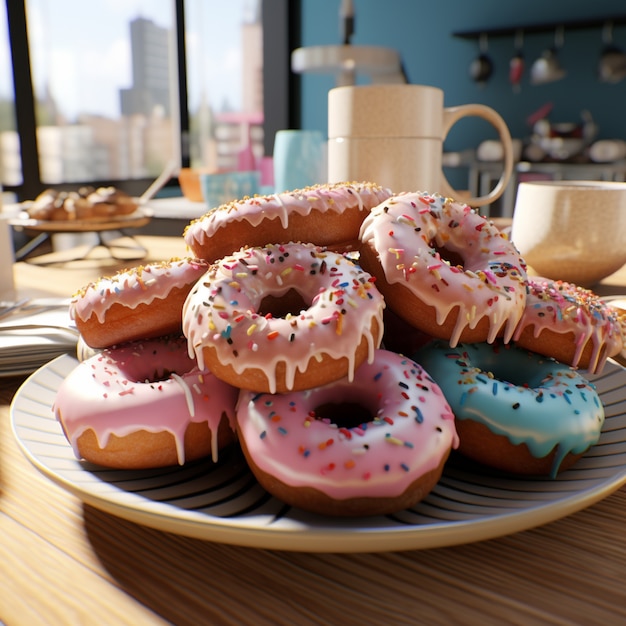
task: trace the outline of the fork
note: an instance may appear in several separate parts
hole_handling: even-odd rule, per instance
[[[45,329],[56,330],[66,332],[78,338],[80,334],[78,330],[67,326],[48,324],[14,324],[8,325],[0,326],[0,333],[8,331],[27,330],[41,330]]]
[[[15,302],[0,302],[0,319],[20,310],[30,301],[27,297]]]

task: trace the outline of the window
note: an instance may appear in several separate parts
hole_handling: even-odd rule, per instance
[[[227,4],[221,0],[187,0],[185,7],[185,26],[189,108],[190,112],[190,157],[192,165],[202,165],[214,169],[232,169],[237,167],[237,154],[249,146],[258,160],[263,154],[263,35],[261,3],[254,0],[230,0]],[[211,17],[219,14],[219,20]]]
[[[99,4],[97,21],[94,17],[94,4],[78,0],[27,0],[26,10],[33,90],[37,105],[35,110],[41,179],[44,184],[72,183],[96,180],[117,180],[156,177],[174,154],[174,133],[171,100],[170,38],[173,32],[173,8],[170,0],[157,0],[147,3],[136,0]]]
[[[5,5],[0,10],[0,175],[0,184],[9,185],[18,185],[22,182],[19,149],[19,140],[16,130],[15,103],[12,79],[11,56],[9,41],[7,15]]]
[[[18,192],[20,199],[31,199],[45,187],[90,184],[113,184],[139,194],[169,161],[227,169],[234,166],[237,153],[249,141],[257,158],[267,152],[267,135],[293,124],[289,111],[290,94],[289,53],[295,42],[289,30],[297,5],[286,0],[140,0],[112,0],[95,4],[78,0],[19,0],[6,3],[6,14],[0,10],[0,71],[5,68],[0,81],[0,174],[3,185]],[[264,63],[271,60],[272,76],[265,76]]]

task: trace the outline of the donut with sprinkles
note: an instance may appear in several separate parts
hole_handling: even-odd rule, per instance
[[[454,348],[439,340],[420,349],[414,355],[441,388],[455,415],[457,429],[460,440],[459,451],[467,457],[500,470],[516,474],[556,476],[558,472],[569,468],[590,447],[598,442],[605,417],[604,410],[595,388],[575,370],[556,361],[510,344],[461,344]]]
[[[391,195],[391,191],[373,183],[347,182],[346,183],[322,184],[272,195],[248,197],[214,208],[200,218],[192,221],[184,231],[185,242],[195,255],[213,262],[238,250],[243,246],[256,247],[272,243],[287,243],[293,241],[309,242],[337,251],[347,251],[357,247],[359,229],[363,220],[372,208]]]
[[[219,380],[209,372],[198,368],[195,361],[188,356],[185,337],[178,336],[126,343],[121,346],[106,349],[78,364],[61,383],[55,399],[54,412],[77,457],[103,466],[124,469],[141,469],[180,465],[193,460],[210,457],[217,462],[220,451],[235,441],[235,407],[238,390]]]
[[[254,391],[276,393],[315,387],[346,376],[352,378],[357,367],[365,360],[371,361],[382,337],[384,300],[374,285],[372,277],[346,257],[311,244],[288,243],[243,249],[215,263],[189,294],[183,309],[183,332],[188,340],[190,354],[195,355],[201,368],[207,366],[215,375],[236,386]]]
[[[84,287],[74,294],[69,306],[69,313],[87,346],[98,349],[112,346],[124,342],[182,333],[182,309],[185,298],[195,283],[208,270],[209,264],[202,259],[185,258],[153,263],[122,270],[111,276],[104,276]]]
[[[435,194],[415,192],[396,195],[374,208],[364,221],[360,233],[360,262],[364,269],[376,277],[378,286],[391,310],[414,327],[434,337],[448,340],[452,347],[459,342],[492,342],[499,336],[510,339],[524,310],[526,298],[526,271],[524,262],[511,242],[493,225],[468,206]]]
[[[341,516],[387,514],[412,506],[425,497],[439,480],[450,451],[458,445],[453,414],[440,389],[416,362],[391,351],[377,350],[373,362],[360,365],[352,382],[346,378],[312,390],[283,394],[270,394],[242,391],[237,404],[236,419],[239,439],[250,467],[260,483],[269,492],[288,504],[318,513]]]
[[[601,372],[608,358],[619,354],[623,347],[622,324],[618,311],[608,305],[598,296],[588,289],[563,281],[556,281],[538,277],[529,277],[529,285],[525,309],[512,338],[520,346],[532,351],[551,357],[566,364],[596,373]]]

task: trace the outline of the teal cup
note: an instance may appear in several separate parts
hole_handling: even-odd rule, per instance
[[[257,171],[233,171],[211,174],[201,174],[201,184],[204,200],[209,209],[249,196],[253,196],[259,193],[260,187],[260,173]]]
[[[278,193],[306,187],[314,184],[326,182],[326,146],[324,138],[321,132],[313,130],[280,130],[276,132],[273,155],[275,191]]]

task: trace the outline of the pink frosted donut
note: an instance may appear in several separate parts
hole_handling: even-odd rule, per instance
[[[123,342],[180,333],[182,322],[182,307],[185,299],[194,284],[208,270],[208,264],[203,260],[186,258],[148,264],[121,271],[110,277],[106,276],[85,286],[74,295],[70,305],[70,314],[87,345],[93,348],[109,347]]]
[[[234,441],[234,413],[237,391],[208,372],[200,370],[188,355],[184,337],[131,342],[115,348],[107,349],[80,363],[61,384],[55,400],[54,411],[77,457],[105,466],[130,469],[159,467],[180,464],[210,455],[216,462],[219,450]]]
[[[356,368],[365,360],[371,360],[381,341],[383,326],[382,316],[384,301],[368,274],[344,256],[310,244],[290,244],[245,248],[213,265],[191,291],[184,305],[183,332],[188,339],[190,354],[194,353],[201,368],[205,365],[217,376],[237,387],[272,393],[315,387],[346,376],[352,377]]]
[[[240,442],[252,471],[265,489],[288,504],[319,513],[334,515],[357,515],[386,514],[412,506],[428,494],[438,481],[451,449],[459,445],[453,414],[440,389],[418,364],[400,355],[384,350],[378,350],[373,362],[359,366],[353,382],[344,379],[319,388],[297,393],[270,395],[241,391],[237,407],[237,426]]]
[[[435,194],[416,192],[397,195],[374,208],[364,221],[361,230],[360,262],[364,269],[375,276],[389,308],[411,325],[432,336],[448,340],[453,347],[459,342],[493,342],[499,334],[509,341],[523,312],[526,299],[526,274],[524,262],[513,245],[498,229],[468,206]]]
[[[527,301],[522,317],[513,335],[513,339],[519,346],[575,367],[580,367],[594,373],[601,372],[607,359],[618,354],[623,349],[622,326],[618,312],[591,291],[570,283],[537,277],[529,277]]]
[[[246,246],[261,246],[271,243],[285,243],[293,241],[308,242],[342,251],[356,246],[361,223],[371,208],[390,196],[390,191],[372,183],[339,183],[319,185],[274,195],[245,198],[213,209],[204,216],[190,223],[184,233],[185,242],[195,255],[213,262]]]

